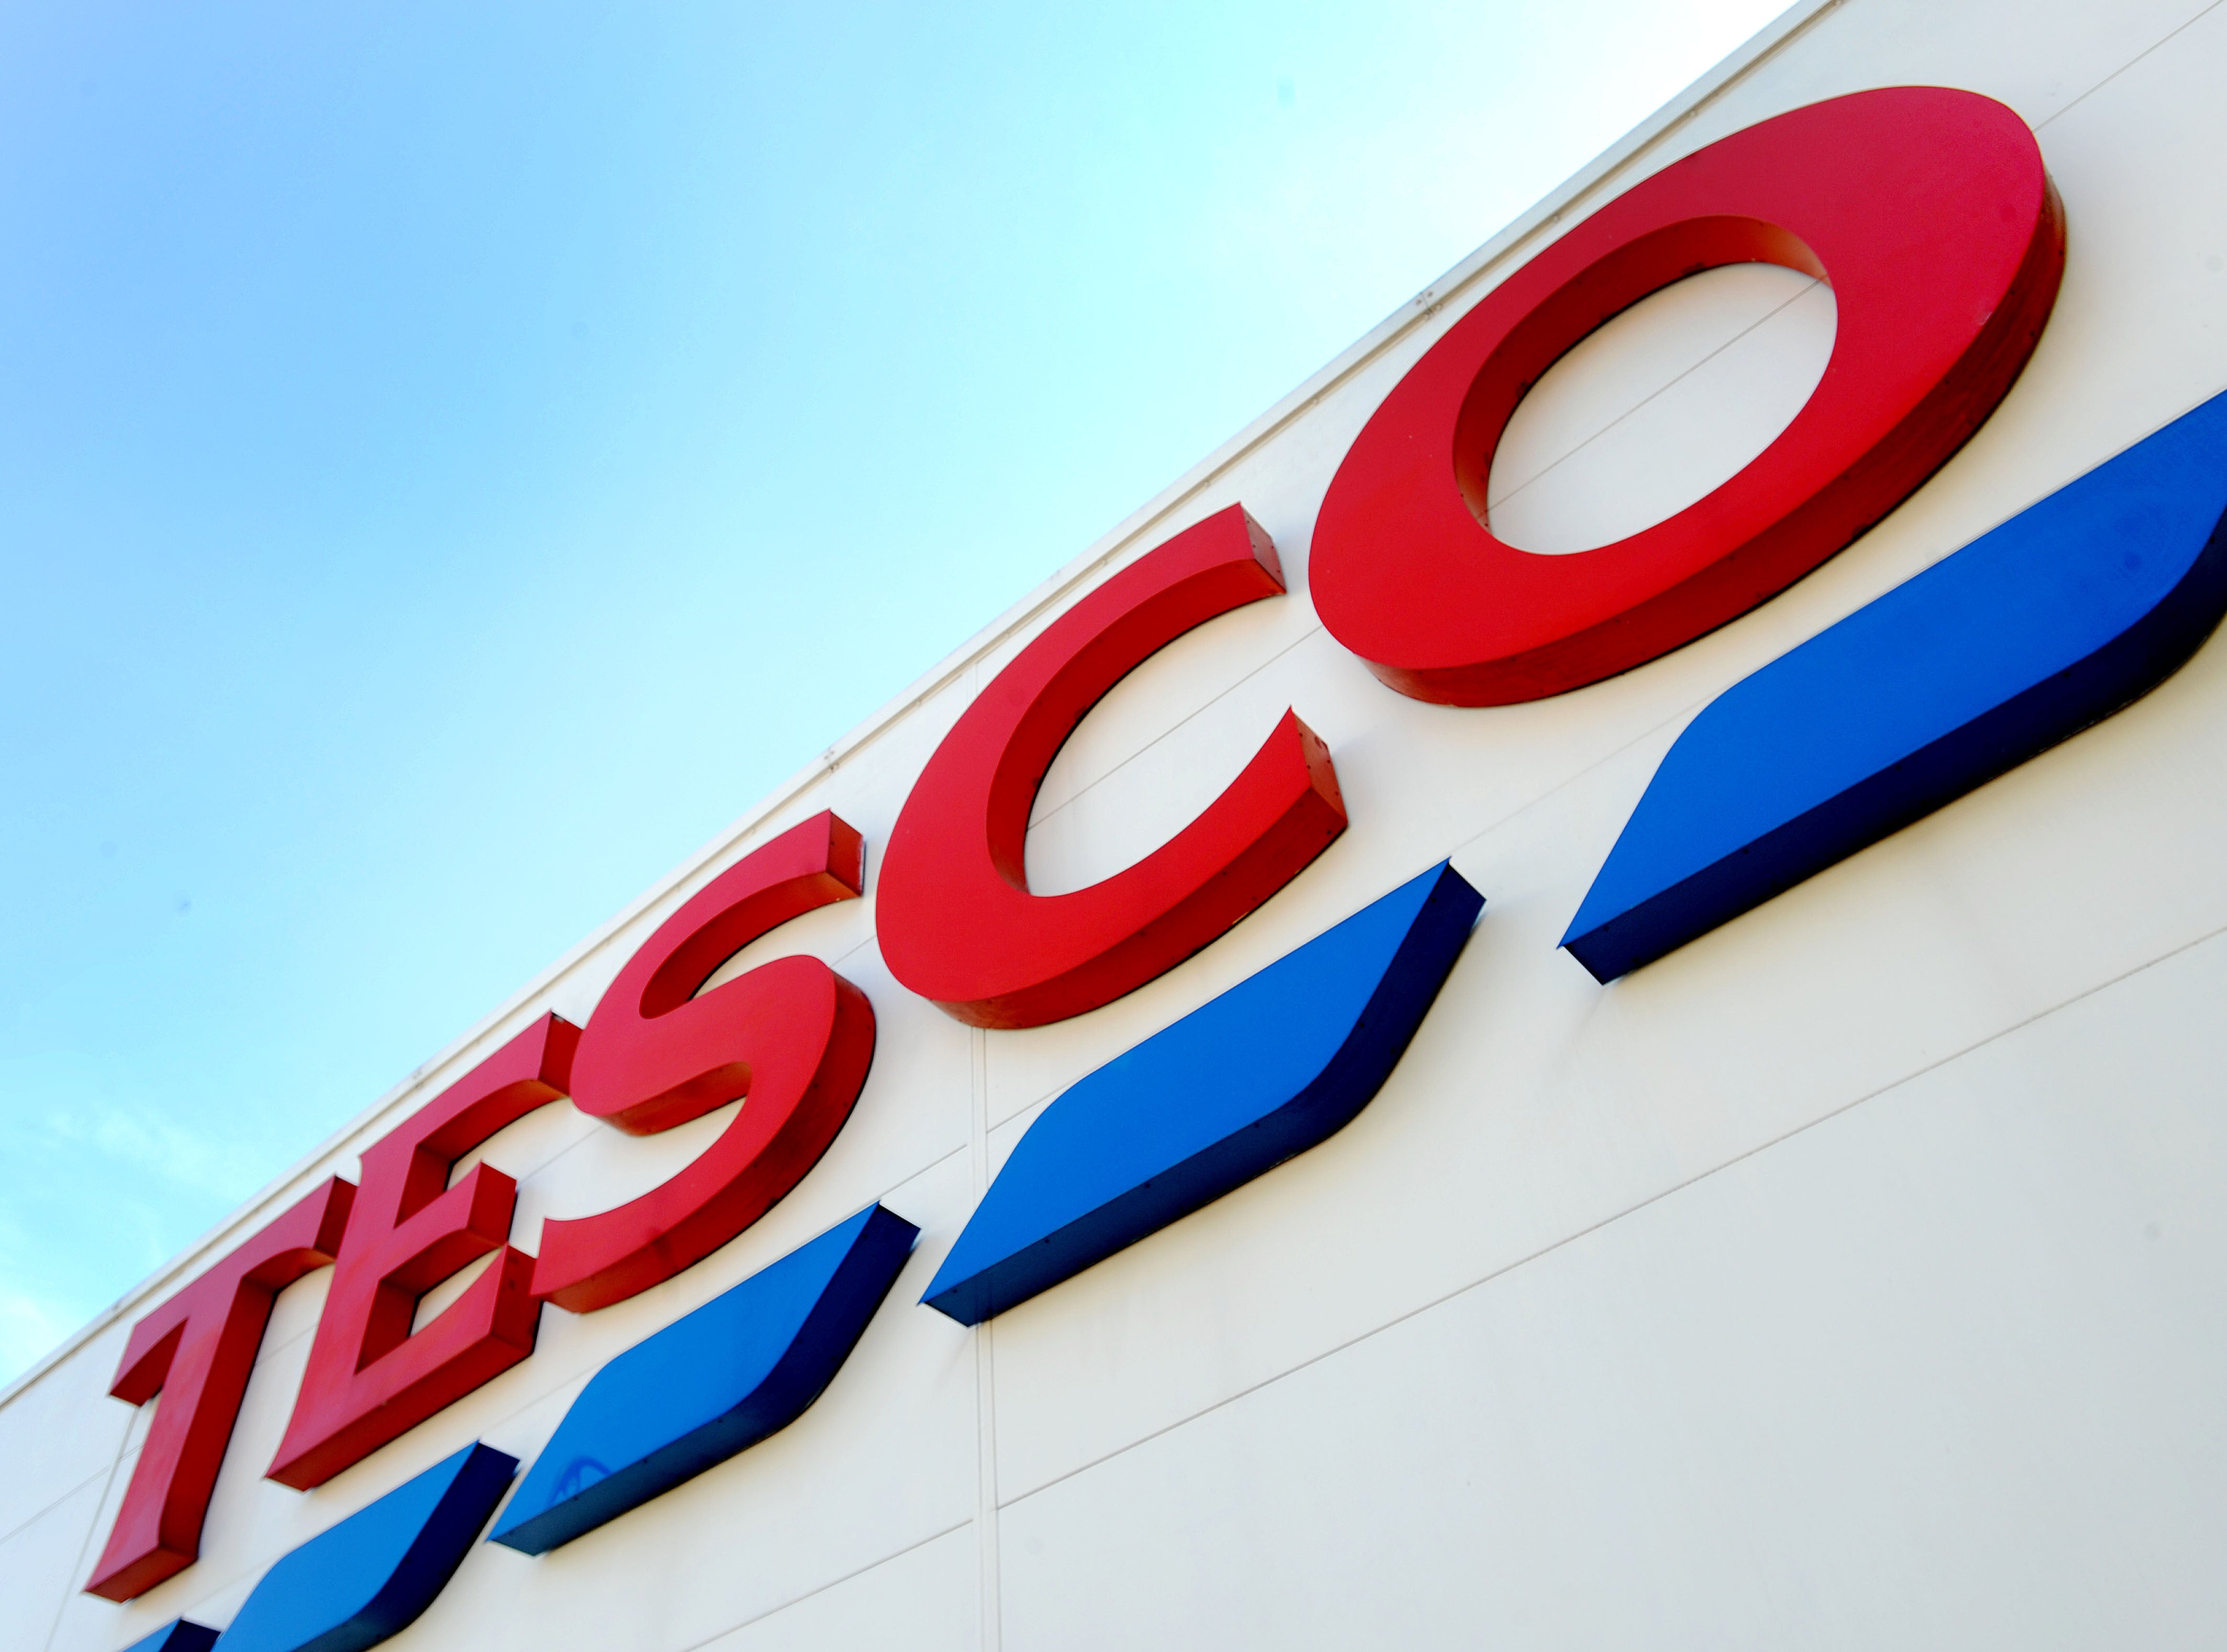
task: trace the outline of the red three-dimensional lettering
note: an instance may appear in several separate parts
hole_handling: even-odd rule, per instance
[[[230,1439],[275,1298],[280,1289],[335,1260],[355,1188],[334,1177],[304,1197],[134,1326],[110,1393],[137,1406],[161,1397],[106,1544],[85,1590],[118,1602],[134,1598],[193,1563],[214,1486]]]
[[[482,1163],[449,1187],[453,1164],[501,1128],[565,1093],[577,1028],[548,1015],[364,1151],[362,1177],[295,1407],[268,1477],[300,1489],[315,1487],[530,1354],[539,1308],[527,1286],[533,1258],[506,1243],[515,1200],[515,1179]],[[412,1333],[418,1298],[490,1251],[499,1253],[493,1265],[429,1324]]]
[[[578,1313],[612,1304],[681,1271],[738,1234],[791,1190],[820,1157],[850,1114],[872,1060],[876,1023],[865,995],[815,957],[778,958],[698,996],[707,978],[740,948],[801,913],[860,893],[864,845],[855,830],[826,812],[780,835],[728,870],[681,906],[624,965],[584,1028],[572,1073],[575,1105],[632,1134],[662,1132],[744,1096],[745,1103],[711,1146],[667,1182],[628,1203],[590,1217],[546,1221],[533,1292]]]
[[[1393,688],[1422,700],[1471,706],[1513,703],[1570,690],[1650,660],[1740,614],[1819,564],[1886,514],[1956,450],[2005,396],[2033,349],[2055,300],[2064,258],[2064,218],[2032,135],[2013,111],[1977,93],[1901,86],[1835,99],[1758,124],[1675,163],[1606,204],[1480,299],[1394,388],[1353,443],[1326,494],[1311,541],[1310,588],[1327,629]],[[1575,556],[1533,555],[1496,539],[1487,523],[1486,486],[1501,434],[1524,393],[1569,348],[1610,317],[1682,276],[1750,260],[1784,265],[1828,281],[1837,302],[1837,334],[1824,376],[1795,420],[1757,459],[1694,505],[1624,540]]]
[[[1346,815],[1325,746],[1289,711],[1230,787],[1171,841],[1126,870],[1084,890],[1041,897],[1027,889],[1024,846],[1032,801],[1057,750],[1094,703],[1146,657],[1210,618],[1285,590],[1273,544],[1241,507],[1233,506],[1185,531],[1109,579],[1051,623],[966,709],[916,782],[892,832],[877,890],[877,928],[884,959],[899,981],[967,1024],[1006,1029],[1038,1025],[1080,1014],[1136,989],[1215,940],[1287,883],[1343,831]]]

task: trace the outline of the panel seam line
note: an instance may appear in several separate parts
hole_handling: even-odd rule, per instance
[[[2224,0],[2213,1],[2085,90],[2077,97],[2046,118],[2032,129],[2037,133],[2067,114],[2181,34],[2207,16],[2222,3]]]
[[[29,1528],[104,1475],[113,1474],[115,1464],[112,1464],[94,1470],[79,1482],[75,1483],[3,1534],[0,1534],[0,1545],[4,1545]],[[127,1423],[125,1432],[128,1443],[129,1426]]]
[[[757,1623],[897,1560],[918,1549],[965,1528],[971,1521],[961,1521],[923,1537],[756,1614],[728,1625],[706,1636],[679,1649],[675,1652],[698,1652],[721,1639]]]

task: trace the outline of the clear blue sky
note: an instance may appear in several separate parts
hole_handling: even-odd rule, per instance
[[[149,3],[28,0],[0,14],[0,1381],[16,1374],[299,1158],[801,765],[1768,20],[1773,0],[1636,0],[1059,7]]]

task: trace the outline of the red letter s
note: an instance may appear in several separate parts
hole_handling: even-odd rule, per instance
[[[857,832],[826,812],[770,840],[692,897],[629,960],[584,1028],[572,1072],[574,1104],[635,1135],[663,1131],[745,1095],[744,1107],[707,1151],[666,1183],[628,1203],[590,1217],[546,1222],[533,1293],[578,1313],[605,1307],[677,1273],[739,1234],[788,1192],[818,1160],[849,1115],[871,1063],[876,1024],[865,996],[815,957],[782,957],[696,998],[703,982],[739,948],[801,913],[859,894],[864,847]]]

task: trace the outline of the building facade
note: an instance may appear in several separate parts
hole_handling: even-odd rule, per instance
[[[763,1652],[774,1648],[2200,1646],[2217,1641],[2227,1517],[2227,653],[2212,635],[2227,590],[2227,12],[2204,0],[1804,3],[1358,343],[0,1398],[0,1646],[62,1652],[195,1646]]]

